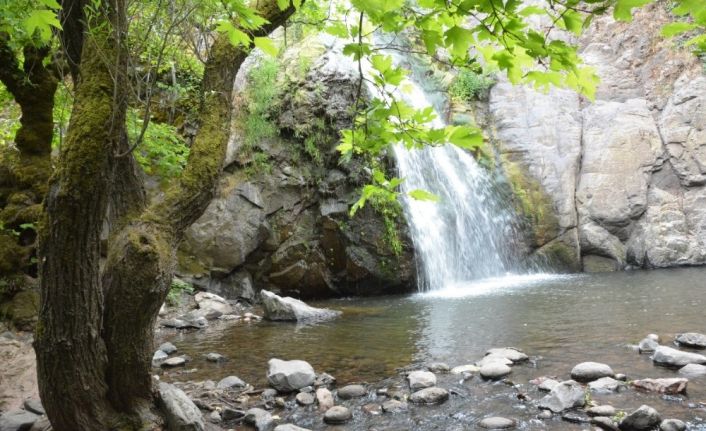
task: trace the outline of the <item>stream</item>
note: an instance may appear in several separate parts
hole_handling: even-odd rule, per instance
[[[662,336],[662,344],[670,345],[676,334],[691,331],[704,332],[704,284],[706,268],[678,269],[571,275],[536,275],[511,276],[462,284],[429,293],[397,296],[332,300],[313,304],[343,311],[343,315],[335,321],[309,326],[264,321],[250,324],[219,323],[201,331],[180,333],[166,332],[161,338],[171,341],[192,358],[188,375],[174,376],[180,380],[215,380],[233,374],[258,387],[266,386],[265,372],[269,358],[302,359],[311,363],[317,372],[326,372],[336,377],[339,385],[355,382],[365,382],[383,385],[397,374],[397,368],[443,361],[452,367],[475,362],[491,347],[514,346],[529,354],[530,362],[513,367],[509,380],[519,385],[516,389],[536,400],[542,396],[528,380],[545,375],[568,379],[571,368],[579,362],[592,361],[607,363],[618,373],[626,373],[629,380],[650,377],[679,377],[676,371],[654,366],[648,355],[641,355],[632,347],[651,331]],[[518,417],[521,429],[573,429],[574,425],[558,420],[539,422],[534,417],[536,410],[517,400],[506,384],[485,382],[478,377],[462,382],[458,375],[439,375],[439,386],[456,389],[460,394],[441,406],[424,408],[435,414],[419,419],[419,408],[406,415],[395,416],[393,429],[458,429],[490,414]],[[690,421],[693,430],[706,430],[706,410],[701,402],[706,402],[706,377],[690,380],[688,396],[668,396],[636,392],[632,389],[618,394],[594,395],[594,399],[628,411],[645,404],[653,406],[665,417],[675,417]],[[363,417],[340,429],[365,429],[377,423]],[[231,359],[223,364],[209,364],[203,356],[216,351]],[[314,429],[323,423],[307,424]]]

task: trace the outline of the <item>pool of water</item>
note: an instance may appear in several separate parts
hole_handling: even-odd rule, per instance
[[[676,334],[689,331],[706,332],[706,268],[684,268],[679,269],[598,274],[511,276],[451,286],[441,291],[415,295],[334,300],[313,304],[343,311],[338,320],[310,326],[287,323],[219,324],[202,331],[182,333],[164,332],[159,337],[171,341],[192,358],[189,375],[171,375],[175,380],[219,379],[232,373],[257,386],[264,386],[268,358],[302,359],[311,363],[317,371],[334,375],[340,383],[379,381],[396,375],[396,368],[436,361],[445,362],[452,366],[471,363],[481,358],[486,350],[493,347],[516,346],[531,356],[530,363],[514,367],[510,378],[523,391],[531,392],[530,379],[545,375],[567,378],[572,367],[582,361],[604,362],[633,379],[648,377],[677,377],[675,371],[654,366],[647,355],[640,355],[630,347],[649,333],[658,333],[665,344],[670,344]],[[706,429],[706,411],[698,402],[706,402],[706,379],[690,381],[688,397],[669,397],[631,392],[617,395],[594,396],[627,410],[648,402],[663,413],[691,421],[693,429]],[[473,401],[474,408],[455,419],[462,430],[466,421],[477,420],[476,414],[507,414],[521,417],[522,406],[510,399],[504,384],[457,382],[450,375],[446,384],[455,385]],[[212,351],[226,355],[231,360],[220,365],[206,362],[202,355]],[[522,428],[536,429],[528,416]],[[574,429],[563,421],[553,429]],[[457,401],[448,403],[447,416],[453,418],[452,407]],[[411,429],[426,429],[419,425],[406,425]],[[455,429],[448,425],[428,429]],[[546,423],[535,427],[547,430]]]

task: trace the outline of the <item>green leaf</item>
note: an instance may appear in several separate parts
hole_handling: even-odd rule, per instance
[[[478,129],[466,126],[447,126],[447,138],[450,143],[461,148],[470,150],[478,148],[483,145],[483,136]]]
[[[444,33],[445,39],[445,43],[447,47],[453,55],[459,58],[465,58],[473,41],[473,34],[470,30],[457,26],[453,26]]]
[[[672,37],[694,29],[698,28],[698,25],[692,23],[682,22],[675,22],[664,25],[661,30],[661,34],[666,37]]]
[[[245,33],[234,26],[231,22],[226,20],[221,20],[218,24],[216,28],[217,31],[226,34],[230,42],[234,46],[249,46],[251,41],[249,36]]]
[[[61,5],[55,0],[40,0],[40,3],[47,7],[48,8],[52,9],[57,10],[61,9]]]
[[[279,49],[270,38],[266,37],[255,37],[253,40],[255,46],[260,49],[267,54],[273,57],[277,56]]]
[[[563,15],[562,19],[566,29],[577,35],[581,34],[583,27],[583,19],[581,15],[577,12],[571,10],[567,10]]]
[[[57,17],[56,12],[46,9],[33,10],[30,15],[23,22],[25,29],[29,35],[34,35],[35,31],[39,36],[41,42],[46,43],[51,39],[52,35],[51,31],[52,27],[57,29],[61,29],[61,25]]]
[[[632,9],[643,6],[653,1],[654,0],[617,0],[614,9],[613,15],[616,20],[624,21],[628,21],[628,22],[632,20]]]
[[[349,32],[347,26],[342,22],[338,21],[331,24],[324,28],[324,31],[327,33],[340,38],[345,38],[349,36]]]
[[[419,201],[427,201],[436,202],[440,201],[440,197],[432,193],[422,189],[416,189],[409,192],[408,191],[408,195],[412,198]]]

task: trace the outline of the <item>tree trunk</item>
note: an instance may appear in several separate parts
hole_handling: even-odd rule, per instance
[[[40,280],[41,294],[40,317],[36,332],[35,347],[37,356],[39,387],[43,404],[55,430],[109,430],[119,425],[120,419],[108,401],[105,374],[107,359],[105,345],[102,339],[103,292],[100,281],[100,235],[110,194],[112,155],[119,147],[125,119],[124,70],[126,54],[122,38],[125,24],[124,0],[116,0],[103,3],[103,9],[92,18],[92,31],[83,44],[80,82],[76,85],[74,106],[65,143],[62,147],[58,167],[51,180],[45,202],[45,214],[40,231]]]

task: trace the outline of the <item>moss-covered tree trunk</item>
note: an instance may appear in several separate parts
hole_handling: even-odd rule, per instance
[[[175,251],[186,228],[198,219],[212,199],[221,170],[230,128],[232,86],[236,73],[247,55],[245,50],[230,45],[224,36],[214,42],[204,73],[200,125],[184,172],[162,202],[148,206],[133,188],[141,186],[133,176],[131,155],[123,157],[116,156],[125,145],[123,133],[125,117],[123,71],[124,48],[120,39],[124,22],[124,0],[115,0],[89,28],[99,29],[84,37],[74,109],[58,165],[50,183],[40,237],[41,309],[35,344],[42,401],[56,431],[82,430],[141,429],[152,420],[153,398],[150,365],[153,348],[154,325],[159,308],[166,298],[174,271]],[[115,228],[108,241],[108,256],[103,273],[99,273],[100,235],[111,195],[117,195]],[[293,13],[293,7],[281,12],[275,0],[257,2],[258,10],[270,22],[255,35],[265,35],[284,22]]]

